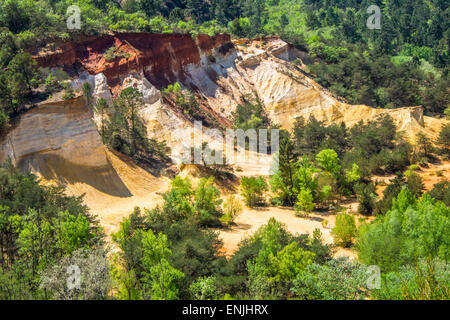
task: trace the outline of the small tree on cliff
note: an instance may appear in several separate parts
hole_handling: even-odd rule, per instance
[[[119,112],[124,116],[127,122],[127,129],[128,136],[131,146],[131,155],[135,155],[137,148],[136,143],[136,139],[138,135],[137,129],[136,125],[138,120],[138,113],[139,109],[143,107],[142,95],[136,88],[130,87],[122,91],[119,97],[115,102]]]
[[[19,53],[10,61],[7,67],[6,77],[7,77],[7,94],[10,98],[14,109],[17,111],[17,108],[22,104],[31,96],[33,88],[37,87],[39,80],[39,75],[36,62],[31,57],[29,53]]]
[[[91,109],[93,102],[93,89],[91,85],[87,82],[86,81],[83,85],[82,89],[83,93],[83,96],[89,109]]]
[[[104,116],[105,112],[109,107],[107,102],[106,99],[102,98],[97,101],[97,102],[94,109],[95,109],[95,112],[99,113],[101,117],[101,136],[104,137],[104,135],[105,129],[104,131],[105,123]]]
[[[24,87],[23,91],[25,95],[31,93],[32,87],[36,87],[39,77],[37,70],[37,63],[32,59],[30,54],[21,52],[15,56],[10,62],[8,66],[9,71],[11,72],[12,78],[11,80],[12,84],[15,84],[14,80],[18,80],[20,82],[20,86]],[[20,77],[16,79],[16,76],[20,76]]]

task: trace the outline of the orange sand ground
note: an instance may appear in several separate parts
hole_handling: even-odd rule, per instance
[[[286,225],[288,231],[294,234],[308,234],[312,236],[314,229],[318,228],[321,232],[325,243],[334,243],[330,231],[334,227],[335,219],[335,215],[326,214],[314,212],[307,217],[296,217],[293,209],[289,208],[269,207],[267,208],[261,208],[255,209],[245,208],[241,215],[237,217],[235,221],[236,225],[229,230],[219,230],[219,237],[224,242],[223,253],[228,256],[232,255],[237,249],[240,241],[247,237],[251,236],[260,227],[266,224],[272,217]],[[356,253],[350,249],[339,248],[334,256],[347,256],[351,258],[356,258]],[[321,223],[323,219],[328,220],[328,225],[325,229]]]

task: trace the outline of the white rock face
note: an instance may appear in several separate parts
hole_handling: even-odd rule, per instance
[[[269,47],[268,45],[267,51],[281,59],[286,60],[289,58],[289,54],[288,49],[289,51],[289,45],[285,42],[281,40],[277,41],[274,41]]]
[[[72,88],[76,91],[81,91],[85,82],[89,83],[93,89],[95,86],[95,76],[90,74],[86,72],[82,72],[79,77],[72,79],[71,84]]]
[[[242,61],[240,62],[240,66],[245,67],[250,67],[259,64],[260,60],[257,55],[253,54],[248,54],[242,57]]]
[[[111,105],[113,101],[111,91],[108,85],[107,84],[107,80],[103,73],[98,73],[100,74],[95,75],[94,82],[94,88],[93,93],[95,101],[96,102],[100,99],[102,98],[106,100],[110,106]]]
[[[131,87],[137,88],[143,95],[143,100],[145,104],[153,104],[162,99],[162,95],[161,97],[161,92],[148,81],[143,74],[138,74],[134,73],[131,74],[123,80],[122,87],[123,89]]]
[[[90,120],[89,114],[82,98],[49,105],[43,105],[35,108],[23,116],[17,126],[9,133],[8,138],[2,146],[7,146],[4,150],[13,150],[6,153],[0,153],[0,162],[8,156],[13,155],[12,160],[18,164],[37,154],[45,154],[50,153],[65,158],[69,153],[70,155],[67,159],[79,165],[88,166],[96,166],[106,164],[106,159],[103,151],[103,146],[99,135],[96,128]]]
[[[270,43],[267,48],[267,52],[280,59],[285,61],[289,61],[290,62],[294,60],[299,59],[300,62],[306,58],[305,53],[306,55],[306,53],[299,50],[285,42],[281,40],[275,40]]]
[[[97,102],[100,98],[104,98],[111,106],[112,102],[112,96],[110,88],[107,84],[107,80],[103,73],[101,73],[94,75],[89,74],[86,72],[82,72],[79,77],[75,78],[71,80],[71,84],[72,88],[76,91],[82,91],[84,83],[89,83],[93,89],[94,102]]]

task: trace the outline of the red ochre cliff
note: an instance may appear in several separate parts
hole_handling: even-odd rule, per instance
[[[214,36],[200,35],[195,39],[186,34],[160,34],[138,33],[121,33],[119,34],[85,38],[81,41],[64,43],[55,52],[37,54],[34,58],[40,67],[55,67],[72,66],[78,61],[88,73],[93,74],[103,73],[106,77],[110,86],[114,87],[120,78],[134,72],[142,72],[153,84],[163,86],[174,82],[178,79],[183,79],[183,66],[200,63],[202,54],[210,54],[213,50],[218,49],[223,53],[232,47],[230,35],[222,34]],[[104,54],[113,45],[121,51],[129,54],[128,58],[117,58],[111,61],[106,61]]]

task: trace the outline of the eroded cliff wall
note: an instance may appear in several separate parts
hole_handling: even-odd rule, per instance
[[[79,42],[63,44],[60,49],[50,53],[42,53],[35,56],[38,65],[43,67],[72,66],[77,62],[81,64],[88,73],[93,74],[103,73],[106,77],[110,86],[115,86],[119,80],[131,73],[143,73],[155,85],[161,87],[174,82],[183,77],[184,68],[190,64],[200,64],[202,55],[212,54],[215,49],[224,50],[231,42],[230,36],[225,34],[212,37],[200,34],[195,40],[188,34],[159,34],[137,33],[121,33],[116,35],[87,38]],[[128,57],[107,61],[104,55],[105,51],[114,46],[122,52],[127,53]]]
[[[9,158],[17,166],[24,170],[29,170],[48,182],[53,182],[67,186],[71,185],[82,184],[90,185],[102,192],[116,196],[130,196],[129,192],[108,161],[104,147],[95,125],[91,119],[90,115],[82,97],[70,100],[39,105],[22,116],[0,145],[0,162],[3,162]]]

